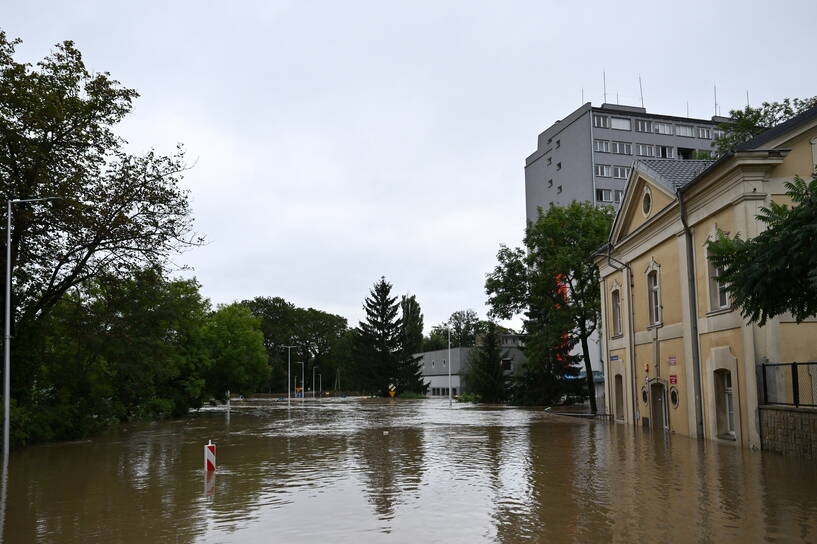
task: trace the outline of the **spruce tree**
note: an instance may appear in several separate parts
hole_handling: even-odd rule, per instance
[[[382,277],[370,291],[370,295],[365,299],[363,307],[367,318],[360,322],[355,338],[354,353],[356,373],[361,387],[368,393],[385,393],[390,383],[397,383],[399,362],[402,355],[402,321],[398,314],[400,307],[396,297],[391,296],[392,285]]]
[[[422,357],[415,355],[422,351],[423,341],[423,315],[419,304],[414,295],[404,295],[401,300],[402,324],[401,345],[402,353],[398,365],[398,390],[424,394],[427,388],[422,376]]]
[[[466,375],[466,384],[471,393],[476,394],[482,402],[491,403],[503,402],[506,398],[506,380],[501,361],[507,352],[499,349],[497,324],[488,321],[482,342],[470,355],[468,369]]]

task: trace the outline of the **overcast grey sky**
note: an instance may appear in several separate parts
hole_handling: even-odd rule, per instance
[[[817,20],[816,1],[564,2],[384,2],[235,2],[52,2],[7,0],[0,9],[0,25],[10,36],[23,38],[19,59],[38,60],[58,41],[74,39],[92,71],[105,71],[142,94],[120,132],[138,152],[152,146],[167,153],[183,141],[195,166],[187,175],[198,229],[211,243],[184,255],[181,261],[193,267],[206,295],[218,303],[265,294],[344,315],[354,326],[362,316],[361,303],[372,283],[384,274],[399,293],[416,293],[428,326],[443,321],[454,310],[469,307],[485,314],[484,275],[492,268],[499,243],[519,244],[525,224],[523,159],[535,149],[537,134],[580,105],[582,93],[597,106],[602,100],[602,70],[607,72],[608,100],[638,105],[638,74],[642,76],[647,110],[677,115],[712,116],[714,82],[723,111],[745,105],[747,88],[752,102],[817,95],[814,25]]]

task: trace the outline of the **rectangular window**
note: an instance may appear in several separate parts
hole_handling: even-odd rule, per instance
[[[552,163],[552,157],[548,157],[547,160],[547,165],[551,165]]]
[[[596,200],[599,202],[612,202],[612,190],[606,189],[596,189]]]
[[[632,144],[627,142],[619,142],[613,141],[611,148],[613,153],[631,155],[632,153]]]
[[[712,134],[713,132],[713,138],[715,139],[723,137],[725,134],[725,132],[723,130],[719,129],[713,129]]]
[[[562,167],[562,163],[560,162],[559,163],[558,162],[556,166],[557,172],[559,169],[560,171]]]
[[[627,118],[622,118],[612,117],[610,125],[612,129],[621,130],[627,130],[627,131],[631,130],[631,120]]]
[[[660,158],[674,158],[674,148],[670,146],[656,146],[657,156]]]
[[[676,125],[676,135],[686,137],[694,137],[694,131],[692,126],[684,125]]]
[[[635,120],[635,130],[638,132],[644,132],[648,133],[652,132],[652,121],[646,120]]]
[[[622,334],[621,321],[620,291],[617,289],[612,292],[611,300],[612,312],[612,334],[614,337]]]
[[[559,185],[557,188],[557,194],[560,194],[562,191],[562,185]]]
[[[503,359],[502,362],[502,367],[503,371],[508,371],[512,370],[512,360],[510,359]]]
[[[660,323],[661,316],[660,305],[660,299],[658,273],[655,269],[647,274],[648,296],[650,323],[654,325]]]
[[[654,127],[655,133],[660,134],[671,135],[673,134],[672,125],[671,123],[659,122],[655,122]]]
[[[557,140],[556,143],[555,147],[558,149],[559,147],[560,149],[560,140]]]
[[[615,190],[614,195],[614,202],[619,203],[623,200],[623,197],[624,191],[619,190]]]
[[[710,128],[706,127],[696,127],[696,135],[698,138],[705,139],[711,139],[711,132]]]
[[[601,177],[611,177],[611,165],[595,164],[595,175]]]
[[[713,263],[709,262],[710,286],[711,311],[727,308],[729,307],[729,303],[728,296],[725,284],[715,278],[723,273],[722,267],[715,267]]]
[[[621,166],[612,166],[612,177],[619,179],[628,179],[630,174],[630,168]]]
[[[598,152],[609,152],[610,148],[610,142],[606,140],[599,140],[597,139],[593,142],[595,142],[595,151]]]
[[[597,128],[610,128],[610,118],[606,116],[600,115],[593,115],[593,126]]]
[[[650,144],[646,144],[636,143],[636,154],[640,156],[653,157],[655,154],[654,146]]]

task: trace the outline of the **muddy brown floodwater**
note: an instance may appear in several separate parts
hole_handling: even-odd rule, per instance
[[[817,463],[673,436],[667,437],[602,423],[549,415],[538,409],[486,408],[435,401],[336,400],[309,402],[248,401],[234,404],[229,417],[224,410],[206,410],[182,420],[140,425],[88,441],[38,446],[12,452],[3,542],[133,542],[284,543],[455,542],[817,542]],[[203,446],[209,438],[218,444],[218,472],[209,480],[203,470]]]

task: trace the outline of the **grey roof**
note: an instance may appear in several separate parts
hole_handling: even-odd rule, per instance
[[[642,169],[646,170],[660,181],[665,183],[673,192],[682,187],[694,179],[702,172],[714,164],[714,160],[658,159],[640,159],[637,163],[638,166],[647,167]]]

